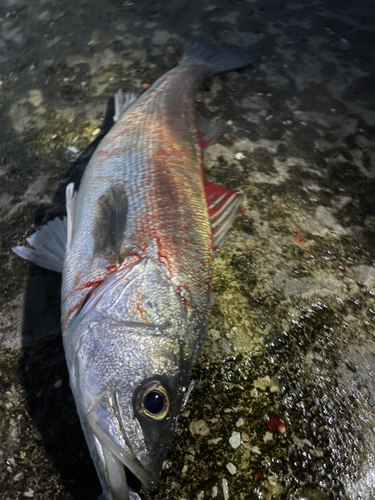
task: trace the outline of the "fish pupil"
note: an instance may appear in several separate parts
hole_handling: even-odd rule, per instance
[[[156,415],[161,412],[164,406],[164,396],[161,392],[157,391],[150,391],[145,397],[144,402],[144,406],[146,410],[150,413],[154,415]]]

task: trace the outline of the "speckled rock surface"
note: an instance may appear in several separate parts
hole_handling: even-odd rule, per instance
[[[84,443],[69,386],[60,337],[59,313],[60,277],[22,261],[10,251],[42,224],[64,212],[64,186],[72,180],[78,182],[90,155],[110,125],[114,107],[110,97],[120,88],[136,94],[176,64],[188,39],[194,35],[204,35],[220,43],[255,47],[264,57],[255,67],[210,79],[197,97],[197,107],[202,114],[221,123],[232,121],[227,133],[209,150],[206,160],[207,175],[212,180],[246,192],[245,214],[238,220],[214,265],[212,312],[206,345],[194,373],[195,387],[179,422],[178,430],[155,493],[139,492],[143,499],[165,500],[226,499],[234,500],[325,499],[372,500],[375,496],[375,366],[374,343],[375,307],[375,130],[374,77],[375,12],[371,2],[332,1],[288,2],[283,0],[139,2],[103,0],[1,0],[0,5],[0,263],[0,496],[6,500],[33,498],[40,500],[95,500],[101,491]]]

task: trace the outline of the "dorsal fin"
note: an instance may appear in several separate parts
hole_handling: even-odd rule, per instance
[[[204,184],[207,204],[212,233],[212,247],[214,252],[220,248],[223,244],[227,233],[241,209],[241,204],[243,200],[243,194],[239,192],[217,185],[212,182],[208,181],[204,178]]]
[[[125,96],[125,100],[122,93],[120,89],[115,95],[114,97],[115,107],[115,113],[113,119],[114,122],[116,123],[120,118],[123,114],[137,98],[138,97],[133,94],[126,93]]]
[[[126,195],[122,187],[117,184],[108,188],[106,192],[99,198],[95,216],[94,235],[94,252],[104,255],[107,259],[117,262],[126,227],[127,217],[127,208],[128,204]]]

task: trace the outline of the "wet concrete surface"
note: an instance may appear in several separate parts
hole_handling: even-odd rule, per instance
[[[142,2],[116,1],[1,0],[0,5],[0,239],[1,284],[0,307],[0,494],[6,500],[26,498],[66,500],[96,499],[101,491],[83,439],[70,390],[60,336],[59,310],[60,276],[22,261],[10,251],[42,224],[64,212],[64,186],[72,180],[77,182],[96,144],[111,125],[112,96],[119,88],[136,94],[176,64],[189,38],[204,34],[218,43],[253,47],[264,55],[255,67],[210,79],[198,95],[197,108],[208,118],[220,123],[231,122],[226,134],[207,153],[206,168],[209,179],[246,192],[246,206],[215,262],[211,318],[205,347],[194,372],[195,387],[180,420],[175,440],[154,493],[139,492],[144,500],[243,499],[332,499],[369,500],[375,497],[375,358],[374,354],[375,294],[375,133],[374,79],[375,13],[372,2],[320,1],[296,3],[279,0]]]

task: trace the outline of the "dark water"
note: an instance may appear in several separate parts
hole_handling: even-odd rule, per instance
[[[207,343],[194,372],[195,388],[180,420],[175,442],[154,493],[140,492],[143,499],[165,500],[222,499],[370,500],[375,497],[374,446],[375,408],[374,392],[375,250],[375,129],[374,82],[375,12],[372,2],[318,1],[296,3],[276,0],[263,1],[161,2],[0,0],[0,137],[1,303],[0,326],[0,491],[2,499],[35,498],[39,500],[95,499],[101,491],[81,433],[71,394],[59,333],[60,276],[21,261],[9,250],[46,221],[64,213],[64,185],[78,181],[100,137],[110,128],[113,109],[112,95],[120,88],[136,94],[176,64],[190,36],[205,35],[219,43],[253,47],[264,55],[255,67],[210,79],[197,97],[197,108],[205,116],[220,123],[231,122],[226,134],[207,152],[206,169],[209,179],[246,193],[245,213],[238,219],[214,265],[213,300]]]

